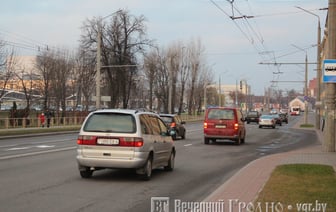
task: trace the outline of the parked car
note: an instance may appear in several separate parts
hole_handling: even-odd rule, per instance
[[[282,122],[286,122],[284,123],[288,124],[288,117],[287,113],[280,113],[279,115]]]
[[[158,115],[150,112],[143,112],[135,110],[117,109],[107,109],[105,110],[98,110],[90,113],[82,124],[77,141],[78,146],[77,151],[77,161],[81,177],[86,178],[90,178],[94,171],[106,168],[120,169],[127,168],[135,169],[137,174],[141,175],[144,180],[150,180],[153,169],[162,167],[166,170],[173,170],[176,153],[173,140],[168,132],[168,128]]]
[[[259,119],[260,115],[258,111],[249,111],[246,116],[245,119],[248,125],[250,122],[254,122],[258,123],[259,121]]]
[[[184,125],[186,122],[181,119],[179,115],[175,114],[160,114],[161,119],[165,122],[168,127],[170,135],[171,135],[174,141],[175,139],[176,141],[177,137],[181,137],[183,139],[187,138],[186,137],[186,130]]]
[[[259,119],[259,128],[266,127],[272,127],[274,129],[276,126],[276,121],[273,115],[261,115]]]
[[[246,132],[244,120],[241,110],[237,108],[218,107],[216,108],[209,108],[206,110],[204,124],[204,143],[208,145],[210,141],[215,142],[218,140],[231,140],[235,142],[235,144],[239,145],[245,142]]]

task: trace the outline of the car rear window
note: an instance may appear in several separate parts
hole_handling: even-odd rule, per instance
[[[208,115],[208,119],[221,119],[230,120],[234,120],[234,111],[230,109],[211,109],[210,111],[209,109]]]
[[[161,116],[161,118],[164,122],[169,123],[173,122],[173,117],[163,116]]]
[[[124,133],[132,133],[136,132],[136,126],[134,117],[130,114],[114,113],[96,113],[92,115],[91,115],[87,121],[86,122],[84,127],[84,131],[93,132],[105,132]]]

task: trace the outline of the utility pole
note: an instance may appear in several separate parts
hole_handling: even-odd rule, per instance
[[[326,91],[326,99],[325,103],[326,109],[326,117],[325,130],[323,146],[323,150],[327,152],[335,152],[335,96],[336,92],[335,83],[326,83],[325,89]],[[335,50],[336,42],[336,0],[329,0],[328,11],[328,21],[327,25],[328,31],[328,35],[327,41],[328,43],[327,48],[327,52],[326,59],[336,59],[336,48]]]
[[[98,19],[98,24],[97,31],[98,29],[97,36],[97,56],[96,73],[96,110],[101,109],[101,88],[100,90],[101,84],[101,47],[101,42],[102,38],[101,31],[101,23],[102,19],[100,19],[99,21]]]

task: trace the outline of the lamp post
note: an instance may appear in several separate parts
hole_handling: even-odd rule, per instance
[[[321,35],[320,18],[317,14],[313,13],[312,12],[300,7],[297,6],[295,7],[314,16],[318,18],[317,35],[317,70],[316,76],[317,82],[317,86],[316,103],[320,104],[321,98],[320,99],[321,91],[321,49]],[[320,129],[320,121],[321,117],[320,112],[320,106],[316,107],[316,124],[315,122],[316,129]]]

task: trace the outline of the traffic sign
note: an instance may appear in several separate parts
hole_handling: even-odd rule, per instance
[[[328,83],[336,83],[336,60],[334,59],[327,59],[323,61],[323,82]]]

